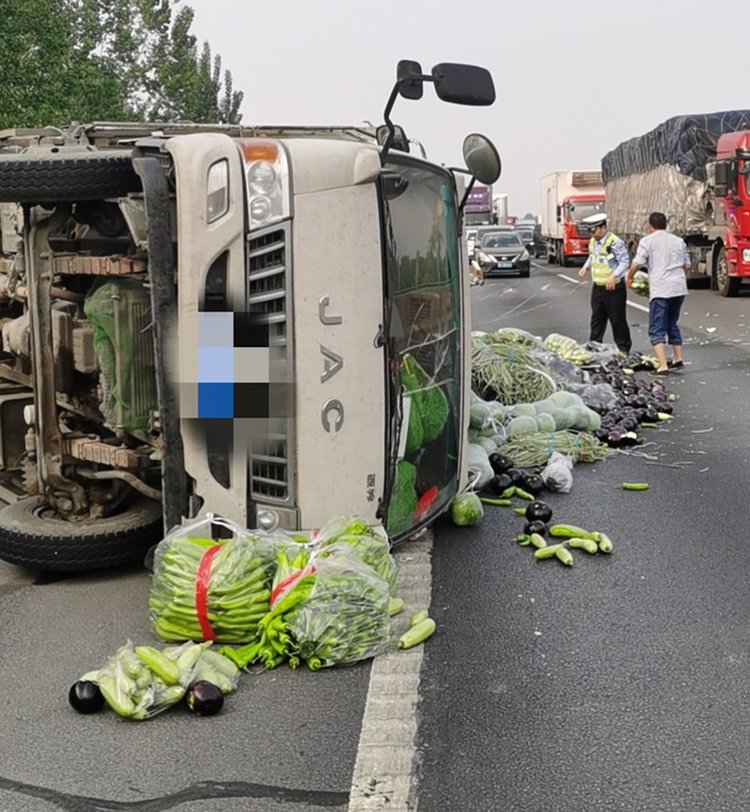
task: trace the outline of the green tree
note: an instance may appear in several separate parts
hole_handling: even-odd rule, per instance
[[[199,52],[196,37],[190,33],[195,13],[187,5],[172,13],[181,0],[0,0],[0,70],[4,78],[0,104],[0,127],[42,126],[73,121],[158,119],[239,123],[243,94],[233,90],[231,73],[225,70],[222,82],[220,56],[213,56],[207,41]]]
[[[96,118],[119,118],[126,112],[122,102],[122,84],[118,76],[88,52],[77,36],[75,26],[76,18],[66,0],[0,0],[0,68],[3,78],[3,88],[0,94],[0,126],[43,126],[47,124]]]

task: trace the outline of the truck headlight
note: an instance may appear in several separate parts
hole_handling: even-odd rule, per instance
[[[265,195],[272,193],[277,183],[277,173],[272,165],[264,161],[256,161],[247,168],[247,174],[248,184],[250,191],[256,194]]]
[[[256,512],[256,523],[259,529],[269,532],[275,530],[279,524],[279,515],[274,509],[267,507],[259,507]]]
[[[246,188],[251,229],[290,217],[291,208],[288,160],[284,148],[280,142],[265,138],[238,139],[238,145],[245,164]]]
[[[742,261],[745,263],[750,263],[750,248],[747,248],[742,250]]]

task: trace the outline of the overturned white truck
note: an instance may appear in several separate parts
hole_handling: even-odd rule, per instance
[[[2,256],[0,260],[0,498],[0,558],[43,570],[87,570],[139,561],[149,547],[173,526],[210,512],[261,529],[318,527],[334,515],[356,514],[385,525],[394,542],[414,533],[446,509],[465,482],[464,446],[467,426],[468,360],[462,210],[466,197],[461,172],[490,185],[500,174],[496,149],[481,135],[466,136],[464,151],[467,169],[450,170],[410,154],[406,135],[389,120],[396,97],[421,98],[424,84],[433,84],[441,100],[468,105],[490,105],[496,98],[490,73],[479,67],[443,63],[424,75],[418,63],[403,60],[380,127],[242,127],[104,123],[60,129],[4,131],[0,136],[0,198],[2,205]]]

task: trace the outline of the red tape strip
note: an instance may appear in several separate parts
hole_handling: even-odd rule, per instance
[[[285,579],[280,582],[272,591],[269,602],[270,608],[273,608],[280,596],[293,586],[302,575],[305,574],[305,570],[297,570]]]
[[[195,596],[195,606],[197,616],[204,640],[216,641],[216,636],[211,626],[207,616],[207,604],[208,588],[210,580],[210,573],[213,556],[220,550],[222,545],[217,544],[206,551],[202,557],[196,573]]]

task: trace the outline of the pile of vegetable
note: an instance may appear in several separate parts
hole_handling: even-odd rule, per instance
[[[521,331],[503,330],[496,333],[477,333],[473,334],[472,371],[473,392],[470,413],[468,465],[473,478],[472,490],[486,490],[494,474],[488,457],[497,452],[511,458],[517,467],[539,473],[538,469],[555,457],[562,457],[572,463],[606,460],[615,450],[642,443],[641,429],[651,428],[672,417],[671,397],[660,381],[642,381],[633,373],[654,368],[654,359],[636,352],[626,357],[615,348],[593,343],[581,346],[571,338],[553,333],[543,340]],[[533,369],[533,382],[545,381],[542,386],[524,386],[523,395],[515,381],[522,369]],[[493,487],[493,495],[502,495],[502,488]]]
[[[505,331],[472,335],[471,369],[472,388],[483,400],[496,400],[505,405],[542,400],[560,387],[559,377],[550,371],[548,366],[537,358],[534,349],[525,338],[520,342],[516,334]]]
[[[275,568],[275,550],[281,544],[292,545],[292,540],[280,538],[275,540],[243,534],[229,540],[218,542],[206,537],[210,529],[204,524],[187,533],[179,532],[170,535],[157,545],[154,560],[154,575],[149,600],[149,614],[153,631],[164,641],[206,640],[229,643],[245,642],[255,638],[259,622],[269,609],[270,584]]]
[[[586,349],[572,338],[555,333],[551,333],[544,339],[543,343],[544,347],[554,352],[561,358],[577,365],[587,364],[593,359],[593,353]]]
[[[570,550],[582,550],[591,556],[600,553],[610,554],[613,550],[613,544],[605,533],[597,531],[591,532],[575,525],[558,523],[550,524],[553,514],[552,508],[544,501],[536,500],[528,504],[523,514],[526,521],[522,532],[516,536],[517,545],[533,547],[535,560],[539,561],[555,558],[566,566],[573,566],[573,555]],[[553,542],[548,544],[548,539]]]
[[[187,642],[179,646],[166,647],[161,650],[149,645],[135,646],[130,641],[114,653],[102,668],[85,674],[70,687],[69,696],[70,705],[80,713],[94,713],[106,705],[122,717],[134,720],[148,719],[175,705],[184,699],[188,708],[197,715],[213,715],[222,709],[225,694],[233,692],[238,684],[239,670],[233,662],[210,648],[211,642],[201,643]]]
[[[293,668],[304,662],[311,670],[371,657],[387,648],[390,639],[389,606],[397,585],[397,572],[386,531],[354,517],[338,517],[313,534],[251,533],[227,521],[212,519],[174,532],[157,545],[149,607],[154,632],[166,641],[205,640],[228,643],[246,643],[240,648],[222,647],[221,652],[243,668],[255,664],[270,669],[286,661]],[[232,537],[216,541],[206,537],[211,520],[232,531]]]
[[[333,665],[354,662],[377,655],[388,647],[390,640],[390,585],[372,568],[355,555],[352,548],[348,554],[342,547],[334,551],[330,546],[301,550],[291,562],[281,550],[278,555],[278,566],[272,587],[270,610],[260,621],[260,634],[255,642],[240,648],[222,648],[222,653],[243,668],[256,663],[268,669],[286,662],[294,668],[304,661],[311,670]]]

